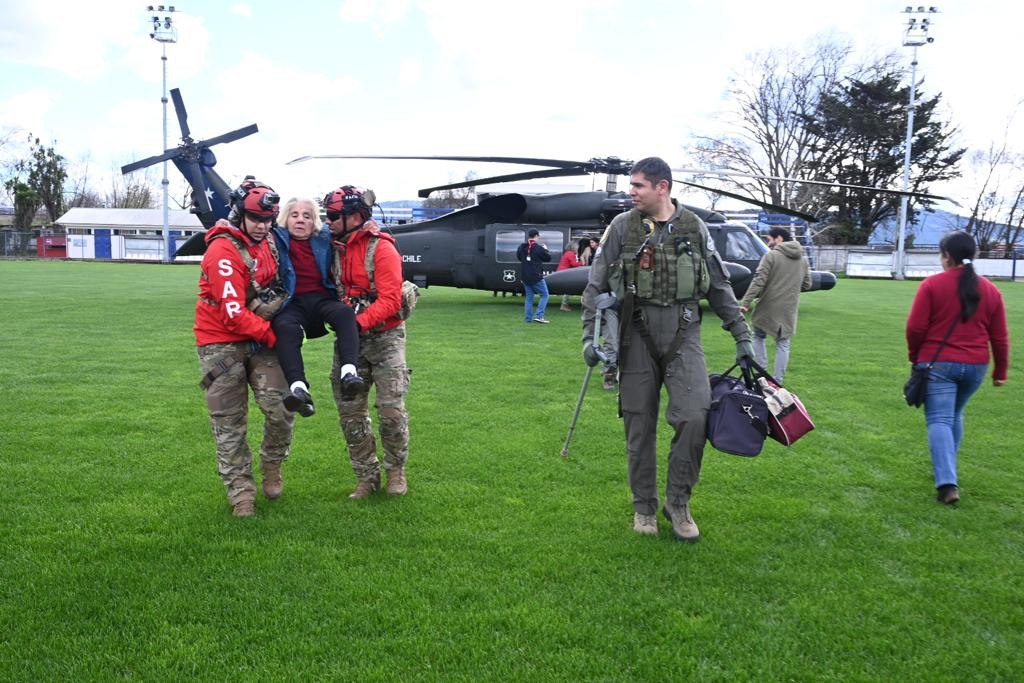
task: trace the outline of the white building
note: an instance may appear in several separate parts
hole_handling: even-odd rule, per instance
[[[130,209],[72,208],[55,222],[67,231],[67,258],[127,260],[163,260],[163,209]],[[196,232],[204,232],[204,228],[196,215],[186,210],[169,210],[168,225],[175,250]],[[182,257],[182,260],[199,260],[200,257]]]

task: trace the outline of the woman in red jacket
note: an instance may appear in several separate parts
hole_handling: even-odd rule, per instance
[[[397,317],[402,305],[402,261],[392,236],[381,232],[371,217],[375,197],[372,191],[347,185],[327,194],[323,204],[338,251],[338,266],[342,295],[355,310],[360,339],[357,372],[366,384],[353,396],[345,396],[340,381],[340,360],[336,352],[331,376],[335,400],[357,484],[349,498],[364,499],[380,488],[381,468],[368,407],[370,383],[376,386],[376,403],[383,456],[383,467],[387,475],[386,493],[392,497],[407,493],[405,466],[409,452],[408,416],[404,400],[409,388],[409,372],[406,365],[404,322]],[[367,268],[372,263],[372,278]]]
[[[957,455],[964,432],[963,412],[968,401],[983,382],[989,358],[989,346],[994,359],[993,384],[998,387],[1006,383],[1009,358],[1009,340],[1003,300],[998,289],[986,279],[978,277],[972,265],[977,246],[972,236],[964,232],[954,232],[945,236],[939,245],[944,272],[926,278],[919,287],[907,322],[906,333],[910,361],[922,367],[935,360],[928,379],[925,403],[925,415],[938,501],[950,505],[960,499],[957,472]]]
[[[567,245],[556,268],[556,272],[585,265],[579,259],[577,255],[576,250],[571,240]],[[568,294],[563,294],[560,310],[565,311],[572,311]]]
[[[267,236],[277,214],[278,195],[270,188],[257,182],[247,182],[232,193],[232,212],[227,225],[220,223],[206,233],[207,248],[202,261],[194,329],[203,379],[199,383],[206,393],[206,401],[217,448],[217,466],[235,516],[254,516],[256,488],[252,473],[252,454],[247,443],[248,386],[265,416],[264,432],[260,452],[264,496],[270,500],[281,495],[281,463],[288,457],[292,436],[293,415],[282,404],[288,389],[274,350],[276,337],[266,316],[271,317],[274,309],[257,297],[258,290],[272,303],[273,286],[277,279],[277,263]]]

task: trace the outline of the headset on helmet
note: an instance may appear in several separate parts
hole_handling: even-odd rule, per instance
[[[365,219],[369,219],[372,214],[372,208],[375,202],[375,196],[374,191],[349,185],[345,185],[325,195],[322,204],[329,220],[334,221],[340,217],[358,213]]]
[[[230,197],[232,210],[229,220],[234,219],[240,221],[242,216],[246,214],[262,218],[277,216],[279,208],[280,197],[272,188],[265,184],[255,180],[254,176],[246,176],[241,185],[232,191]]]

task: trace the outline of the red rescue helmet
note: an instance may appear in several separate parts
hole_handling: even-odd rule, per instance
[[[372,208],[375,201],[374,191],[349,185],[345,185],[325,195],[322,204],[329,221],[334,221],[341,217],[357,213],[361,214],[364,220],[369,219],[372,214]]]
[[[246,176],[242,184],[231,193],[232,214],[240,221],[243,215],[248,214],[255,218],[263,219],[276,217],[279,210],[280,196],[269,186],[255,180],[253,176]]]

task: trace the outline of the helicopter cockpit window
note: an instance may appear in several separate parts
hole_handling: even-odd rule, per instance
[[[527,240],[526,230],[517,227],[517,229],[501,230],[496,231],[495,253],[496,261],[504,263],[518,263],[517,250],[520,245]],[[564,248],[564,234],[560,231],[539,229],[539,239],[548,249],[552,256],[552,261],[555,265]]]
[[[759,250],[752,242],[753,237],[745,231],[735,230],[730,230],[726,232],[726,241],[724,258],[728,261],[759,261],[764,250]]]

